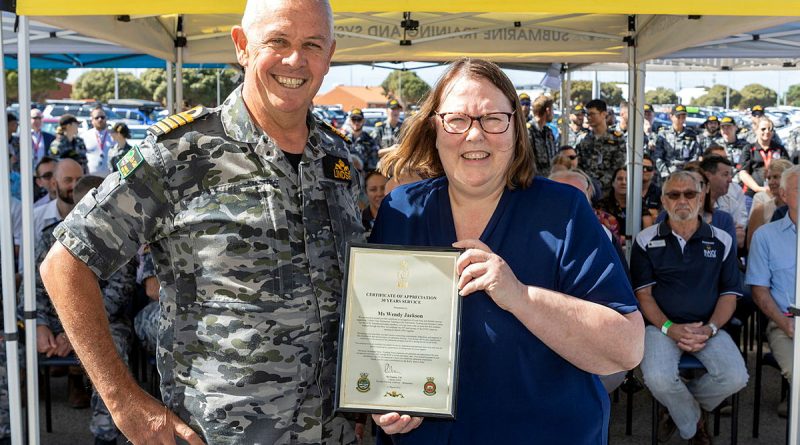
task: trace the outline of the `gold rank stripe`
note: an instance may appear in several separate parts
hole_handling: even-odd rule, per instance
[[[161,121],[159,121],[154,124],[161,132],[166,133],[170,131],[172,129],[171,128]]]

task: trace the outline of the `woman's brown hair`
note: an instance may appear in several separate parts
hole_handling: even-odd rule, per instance
[[[527,132],[525,118],[522,113],[520,103],[512,82],[496,64],[481,59],[463,58],[452,63],[439,79],[422,103],[418,113],[406,120],[401,131],[399,147],[381,161],[383,171],[390,177],[400,176],[409,173],[414,173],[423,178],[439,177],[445,174],[436,147],[436,133],[435,114],[442,102],[443,97],[454,82],[463,77],[474,79],[485,79],[500,90],[509,101],[516,112],[512,117],[514,125],[514,155],[506,174],[506,186],[511,189],[518,186],[524,188],[532,182],[535,172],[533,154]]]

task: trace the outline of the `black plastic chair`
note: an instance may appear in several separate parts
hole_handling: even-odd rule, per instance
[[[74,354],[64,357],[51,357],[39,356],[38,365],[40,376],[43,383],[45,402],[45,410],[46,430],[48,433],[52,432],[52,403],[51,396],[50,373],[52,367],[65,366],[65,367],[74,366],[81,366],[78,359]]]

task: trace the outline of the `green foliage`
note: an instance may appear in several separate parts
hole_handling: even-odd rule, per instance
[[[622,90],[617,84],[609,82],[601,82],[600,88],[601,90],[600,94],[600,98],[605,101],[608,106],[619,106],[624,99]]]
[[[678,97],[676,93],[671,89],[662,87],[659,87],[654,90],[647,91],[645,94],[645,103],[652,104],[678,104]]]
[[[712,87],[706,94],[692,101],[692,105],[699,106],[719,106],[723,107],[726,106],[726,92],[727,88],[725,85],[717,84]],[[742,96],[736,89],[730,88],[730,106],[733,107],[741,101]]]
[[[44,101],[48,96],[48,94],[58,89],[58,83],[63,81],[67,76],[67,69],[52,70],[35,69],[31,71],[31,97],[33,101]],[[6,77],[7,99],[9,103],[18,101],[18,72],[15,70],[6,70]]]
[[[217,69],[183,69],[183,98],[191,105],[201,105],[212,107],[217,105]],[[167,90],[166,73],[164,69],[148,69],[141,75],[141,81],[144,87],[150,94],[149,99],[165,103]],[[220,97],[223,101],[236,87],[239,82],[239,72],[232,69],[224,69],[220,76]]]
[[[414,72],[395,70],[388,75],[381,85],[387,97],[394,97],[406,104],[415,104],[420,102],[430,90],[430,86]],[[400,94],[400,84],[402,84],[402,94]]]
[[[788,90],[786,94],[786,104],[793,106],[800,106],[800,84],[796,84],[789,86]]]
[[[571,82],[570,99],[571,97],[571,105],[579,103],[584,104],[593,99],[592,94],[592,81],[582,80],[576,80]],[[604,100],[609,106],[618,106],[623,99],[623,91],[617,84],[610,82],[601,82],[600,87],[600,99]],[[554,99],[557,104],[560,97],[557,91],[553,94]]]
[[[87,72],[80,76],[73,87],[71,97],[78,99],[94,99],[104,102],[114,98],[115,83],[114,69],[95,69]],[[148,99],[148,94],[141,81],[132,74],[127,72],[118,72],[119,98]]]
[[[759,84],[750,84],[741,89],[741,100],[737,103],[738,107],[743,109],[750,108],[755,105],[761,105],[765,107],[776,105],[777,101],[777,94],[774,90]]]

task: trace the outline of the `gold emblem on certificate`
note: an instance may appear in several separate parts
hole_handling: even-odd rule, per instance
[[[340,328],[339,359],[337,378],[336,407],[339,411],[376,413],[391,412],[430,417],[454,418],[461,302],[458,292],[456,263],[460,252],[455,249],[443,249],[376,245],[354,244],[348,250],[344,295]]]

